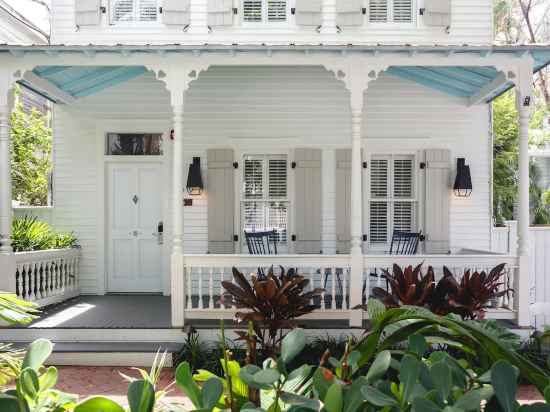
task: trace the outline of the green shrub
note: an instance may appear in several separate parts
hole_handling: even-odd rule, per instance
[[[39,221],[36,217],[29,216],[25,216],[21,218],[15,218],[12,223],[12,246],[15,252],[28,251],[34,251],[52,249],[77,247],[78,241],[73,233],[56,232],[48,223]]]

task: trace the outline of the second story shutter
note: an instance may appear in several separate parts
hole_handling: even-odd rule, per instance
[[[425,160],[426,164],[425,173],[425,226],[424,230],[425,236],[425,253],[432,254],[445,254],[450,252],[450,213],[451,181],[450,177],[451,157],[450,151],[446,149],[425,150]]]
[[[190,0],[163,0],[162,13],[162,22],[167,25],[188,25],[190,21],[190,17],[189,8]]]
[[[398,23],[409,23],[413,21],[413,0],[393,0],[393,22]]]
[[[229,254],[234,253],[235,242],[233,237],[236,234],[234,230],[234,218],[235,202],[234,195],[235,191],[234,186],[233,149],[209,149],[207,152],[207,182],[208,204],[208,249],[209,253],[218,254],[222,253]]]
[[[295,234],[294,249],[295,253],[304,254],[317,254],[321,253],[322,200],[322,175],[321,171],[322,157],[322,151],[319,149],[303,149],[295,149],[295,181],[294,212],[293,216],[294,222]]]
[[[300,25],[309,26],[320,26],[322,22],[322,0],[296,0],[295,9],[295,16],[296,24]]]
[[[358,26],[363,24],[363,20],[362,9],[363,4],[362,0],[336,0],[336,9],[337,13],[336,20],[336,24],[339,26]]]
[[[212,27],[217,26],[227,26],[233,24],[233,17],[232,0],[208,0],[208,25]]]
[[[76,26],[95,25],[100,24],[100,5],[101,7],[100,0],[75,0],[75,22]]]
[[[384,23],[388,21],[388,0],[369,0],[369,21],[372,23]]]
[[[451,0],[425,0],[424,5],[424,12],[423,21],[426,26],[441,27],[449,27],[451,24]]]
[[[335,211],[336,251],[340,254],[346,254],[350,253],[351,241],[351,228],[350,224],[351,220],[351,149],[339,149],[335,151],[336,168],[335,173],[336,180],[335,185],[335,200],[336,198]]]

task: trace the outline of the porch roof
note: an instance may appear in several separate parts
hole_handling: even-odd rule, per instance
[[[431,45],[427,46],[413,45],[394,46],[389,45],[293,45],[267,46],[263,45],[171,45],[127,45],[105,46],[98,45],[78,46],[45,46],[41,45],[29,46],[20,46],[0,45],[0,53],[10,53],[15,56],[44,53],[50,56],[57,56],[62,65],[61,55],[82,53],[91,58],[98,53],[122,54],[126,56],[139,53],[164,55],[178,53],[239,53],[264,52],[275,53],[279,51],[301,53],[368,53],[375,55],[447,56],[477,54],[481,57],[492,55],[501,55],[513,57],[522,57],[530,54],[534,60],[534,73],[538,72],[550,63],[550,45],[490,46],[447,46]],[[512,82],[506,80],[503,74],[491,66],[455,66],[450,62],[449,66],[418,65],[411,62],[411,66],[392,66],[386,71],[395,76],[409,80],[452,96],[468,98],[471,104],[489,102],[513,86]],[[146,72],[145,67],[136,65],[118,66],[76,66],[51,65],[35,67],[32,78],[40,78],[55,86],[72,99],[88,96],[136,77]],[[28,78],[20,81],[54,100],[58,100]]]

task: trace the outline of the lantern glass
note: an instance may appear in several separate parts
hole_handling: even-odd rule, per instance
[[[193,157],[193,163],[189,165],[189,169],[186,188],[189,194],[193,196],[201,195],[204,187],[201,174],[200,157]]]

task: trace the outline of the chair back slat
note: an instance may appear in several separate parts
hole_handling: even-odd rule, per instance
[[[244,232],[247,246],[248,250],[251,255],[268,255],[277,254],[277,234],[275,230],[267,231],[254,232],[246,231]]]
[[[394,230],[392,237],[389,254],[392,255],[413,255],[417,253],[418,246],[422,233],[423,232],[407,232],[398,230]]]

